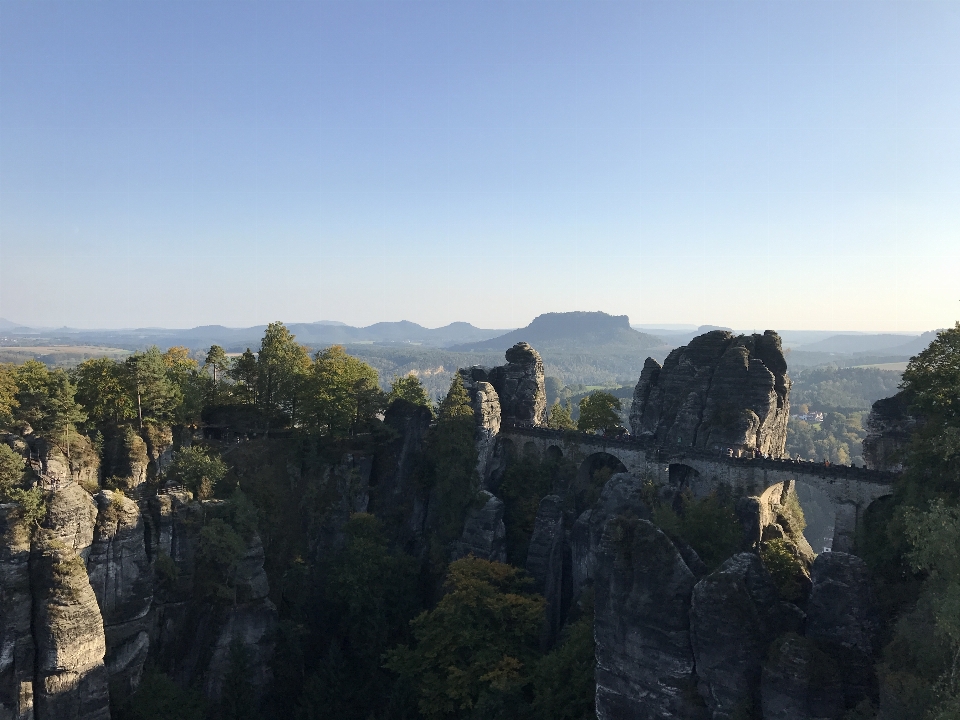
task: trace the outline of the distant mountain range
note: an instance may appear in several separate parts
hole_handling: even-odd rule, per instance
[[[137,349],[154,344],[162,346],[182,345],[192,349],[202,349],[214,344],[223,345],[228,351],[241,350],[248,346],[255,349],[259,344],[267,326],[263,325],[240,328],[233,328],[217,325],[202,326],[186,329],[145,328],[110,330],[97,330],[28,328],[3,320],[0,331],[9,332],[14,339],[42,339],[48,343],[81,344],[103,344],[126,349]],[[312,346],[325,346],[334,344],[381,343],[419,344],[442,348],[461,343],[480,341],[504,334],[507,329],[482,329],[465,322],[456,322],[440,328],[430,329],[409,321],[383,322],[360,328],[335,321],[321,321],[313,323],[291,323],[286,325],[299,342]]]

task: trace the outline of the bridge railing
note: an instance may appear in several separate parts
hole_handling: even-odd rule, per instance
[[[778,458],[730,457],[723,455],[721,451],[709,451],[687,446],[674,448],[665,447],[657,443],[651,438],[626,435],[616,436],[600,436],[573,430],[564,431],[518,423],[506,422],[501,424],[501,433],[514,434],[603,447],[620,447],[649,454],[655,452],[655,461],[662,463],[676,462],[685,458],[692,458],[737,466],[786,471],[823,477],[834,477],[883,484],[892,484],[900,474],[896,473],[844,465],[827,464],[819,462]]]

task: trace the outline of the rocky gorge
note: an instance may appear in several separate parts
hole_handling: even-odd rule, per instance
[[[457,373],[471,412],[467,500],[453,506],[442,480],[424,481],[429,457],[442,457],[444,471],[458,463],[436,439],[437,420],[429,408],[401,399],[389,404],[375,428],[320,451],[297,436],[217,441],[238,488],[269,481],[268,502],[290,501],[293,512],[260,506],[262,516],[275,511],[299,541],[297,561],[271,577],[270,557],[284,557],[279,530],[237,518],[244,505],[228,496],[203,499],[186,487],[161,481],[174,450],[202,440],[167,428],[115,434],[94,451],[64,453],[37,433],[7,434],[5,444],[33,461],[34,484],[43,491],[46,514],[34,527],[14,502],[0,507],[0,719],[107,718],[135,694],[148,667],[218,703],[238,666],[255,702],[275,688],[279,638],[294,632],[281,621],[282,604],[312,608],[338,589],[326,587],[304,600],[307,577],[293,571],[309,562],[321,566],[346,546],[346,526],[359,515],[376,517],[396,551],[421,568],[418,576],[433,604],[444,594],[432,568],[466,557],[521,566],[544,607],[538,642],[543,654],[562,645],[572,622],[586,612],[593,615],[595,713],[599,719],[838,720],[879,698],[875,673],[880,622],[867,565],[853,553],[815,553],[803,536],[803,515],[796,487],[789,481],[726,497],[693,498],[684,486],[594,463],[583,457],[539,457],[505,439],[505,427],[542,428],[548,419],[542,357],[522,341],[506,351],[503,366],[464,368]],[[714,330],[672,352],[662,366],[649,359],[636,385],[630,413],[631,436],[663,446],[710,450],[720,447],[779,458],[784,451],[791,382],[776,333],[740,337]],[[237,544],[226,584],[214,582],[219,562],[210,528],[228,525]],[[697,535],[689,529],[696,511],[724,520]],[[551,481],[535,489],[528,479],[535,471]],[[524,530],[513,533],[523,511]]]

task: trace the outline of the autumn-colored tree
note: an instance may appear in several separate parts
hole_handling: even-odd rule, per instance
[[[469,556],[450,564],[446,584],[446,592],[435,608],[420,615],[411,623],[416,642],[412,647],[400,646],[387,654],[387,667],[407,679],[416,689],[420,711],[429,720],[450,720],[456,718],[513,718],[522,704],[524,690],[530,686],[532,672],[539,654],[539,637],[543,619],[544,599],[530,592],[522,571],[509,565],[492,562]]]

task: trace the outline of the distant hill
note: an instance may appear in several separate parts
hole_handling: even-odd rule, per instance
[[[918,339],[917,335],[903,334],[837,334],[819,341],[801,345],[797,349],[806,352],[852,353],[875,353],[881,351],[885,352],[910,344]],[[930,343],[928,339],[923,347]]]
[[[661,338],[637,331],[631,327],[627,316],[614,316],[601,312],[568,312],[564,313],[549,313],[538,316],[527,326],[490,339],[453,346],[450,350],[475,352],[494,351],[504,351],[521,340],[527,342],[541,352],[585,352],[591,354],[603,354],[611,351],[640,353],[666,345]]]

